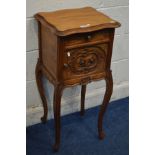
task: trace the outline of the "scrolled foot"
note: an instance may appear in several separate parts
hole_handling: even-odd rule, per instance
[[[106,134],[102,131],[100,132],[99,133],[99,138],[100,140],[104,139],[105,135]]]
[[[43,116],[42,118],[41,116],[41,121],[44,125],[47,121],[47,118]]]
[[[53,150],[54,152],[58,152],[59,148],[59,144],[54,144],[53,146]]]

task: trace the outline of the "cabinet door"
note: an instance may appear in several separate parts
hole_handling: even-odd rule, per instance
[[[63,78],[66,80],[70,79],[77,78],[80,76],[88,76],[93,74],[102,73],[106,68],[106,61],[109,44],[107,43],[102,43],[104,44],[93,45],[91,46],[78,48],[72,49],[65,51],[63,61],[64,65],[64,69]]]

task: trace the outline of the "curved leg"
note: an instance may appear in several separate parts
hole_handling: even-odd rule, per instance
[[[38,62],[37,62],[35,74],[36,74],[36,81],[39,92],[42,102],[44,110],[44,114],[42,118],[41,116],[41,120],[43,124],[44,123],[47,121],[47,117],[48,109],[47,102],[44,92],[42,80],[42,73],[39,60],[38,58]]]
[[[80,114],[83,115],[84,115],[85,109],[85,97],[86,89],[86,85],[82,85],[81,88],[81,110]]]
[[[54,151],[58,151],[60,143],[60,122],[61,124],[60,120],[60,116],[61,108],[60,110],[61,106],[61,98],[63,89],[63,85],[57,85],[56,87],[55,85],[54,92],[53,107],[54,111],[54,115],[55,131],[55,143],[53,147]]]
[[[106,80],[106,90],[104,98],[102,104],[100,108],[98,119],[98,130],[99,138],[102,139],[103,139],[105,135],[102,128],[103,116],[105,112],[111,96],[112,94],[113,88],[113,84],[112,73],[110,72],[109,71],[108,75],[105,80]]]

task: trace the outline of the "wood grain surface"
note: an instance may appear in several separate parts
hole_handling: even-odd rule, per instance
[[[36,68],[36,79],[38,87],[43,104],[44,110],[44,114],[41,120],[44,124],[46,122],[48,109],[44,91],[43,89],[42,76],[44,75],[54,86],[54,96],[53,103],[55,126],[55,139],[54,150],[58,151],[60,144],[60,133],[61,125],[60,121],[61,111],[61,98],[64,88],[77,85],[82,85],[81,94],[81,114],[84,114],[86,87],[86,85],[92,81],[96,81],[98,80],[105,79],[106,83],[106,91],[103,102],[100,109],[98,120],[98,130],[99,138],[102,139],[104,138],[104,133],[102,127],[102,120],[111,96],[113,87],[113,83],[111,71],[111,62],[113,43],[115,28],[120,26],[119,22],[112,20],[112,19],[90,7],[87,7],[79,9],[74,9],[62,10],[54,12],[44,12],[36,14],[35,17],[38,21],[39,53],[39,57],[38,62]]]
[[[86,32],[90,32],[95,30],[99,30],[105,28],[115,28],[120,26],[120,23],[112,19],[106,15],[102,13],[97,11],[93,8],[89,7],[85,7],[85,8],[72,9],[58,10],[60,11],[50,12],[41,12],[35,15],[36,18],[44,21],[55,29],[56,34],[62,36],[72,34],[79,32],[79,33]]]

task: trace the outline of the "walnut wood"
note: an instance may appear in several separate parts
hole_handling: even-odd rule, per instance
[[[42,47],[42,61],[47,70],[54,76],[55,79],[57,76],[57,53],[56,55],[57,51],[57,37],[52,33],[51,33],[50,29],[49,29],[42,25],[41,29],[42,37],[42,43],[41,41]],[[52,57],[52,62],[51,60]]]
[[[68,64],[68,67],[65,67],[63,71],[63,76],[64,80],[67,80],[79,77],[79,74],[81,78],[89,75],[93,73],[94,74],[100,73],[105,70],[106,55],[107,55],[109,43],[106,43],[102,44],[93,45],[86,47],[82,46],[81,48],[76,48],[71,50],[67,50],[64,54],[64,64]],[[80,60],[84,61],[84,65],[80,65]],[[70,53],[70,57],[67,56],[68,51]],[[92,63],[90,63],[90,62],[92,58]]]
[[[86,85],[82,85],[81,88],[81,115],[84,115],[85,109],[85,99],[86,89]]]
[[[120,23],[112,19],[106,15],[97,11],[93,8],[89,7],[84,7],[86,8],[71,9],[61,10],[53,12],[42,12],[38,13],[35,17],[41,21],[43,23],[54,28],[56,34],[60,36],[64,36],[77,33],[88,32],[99,30],[105,28],[115,28],[120,26]]]
[[[110,35],[108,30],[99,30],[99,31],[87,33],[85,34],[73,34],[66,37],[65,42],[65,47],[76,45],[77,46],[79,44],[92,44],[94,42],[99,41],[106,42],[110,41]]]
[[[105,112],[111,96],[112,95],[113,87],[113,81],[111,71],[106,73],[108,74],[107,75],[105,79],[106,83],[106,90],[102,104],[100,108],[98,119],[98,128],[99,138],[102,139],[103,139],[105,135],[102,128],[103,116]]]
[[[120,26],[120,23],[114,20],[90,7],[78,9],[70,9],[53,12],[43,13],[39,13],[34,16],[38,21],[39,53],[39,57],[38,62],[36,66],[36,80],[39,92],[43,103],[44,111],[44,115],[41,119],[44,123],[47,119],[47,103],[43,89],[42,78],[43,74],[54,86],[54,91],[53,108],[54,112],[55,132],[55,143],[53,147],[55,151],[58,151],[60,144],[60,126],[61,98],[63,90],[67,87],[78,85],[82,85],[81,90],[81,115],[85,114],[84,113],[85,105],[85,101],[86,85],[91,82],[106,79],[106,91],[103,102],[100,109],[99,113],[98,122],[98,132],[100,140],[104,137],[104,133],[102,129],[102,123],[103,117],[112,93],[113,82],[110,68],[111,62],[113,43],[115,28]],[[79,27],[82,25],[86,25],[86,27]]]
[[[41,120],[44,124],[47,120],[48,109],[46,97],[44,92],[42,80],[42,76],[43,76],[40,63],[40,62],[39,58],[36,66],[36,72],[35,70],[36,76],[36,81],[37,85],[41,98],[44,110],[44,114],[42,118],[41,116]]]
[[[61,113],[60,109],[61,105],[60,106],[61,102],[61,98],[63,89],[63,85],[59,85],[61,84],[57,85],[56,85],[54,89],[54,96],[53,103],[54,115],[55,129],[56,129],[55,132],[55,143],[53,147],[55,151],[58,151],[60,143],[60,111]]]

